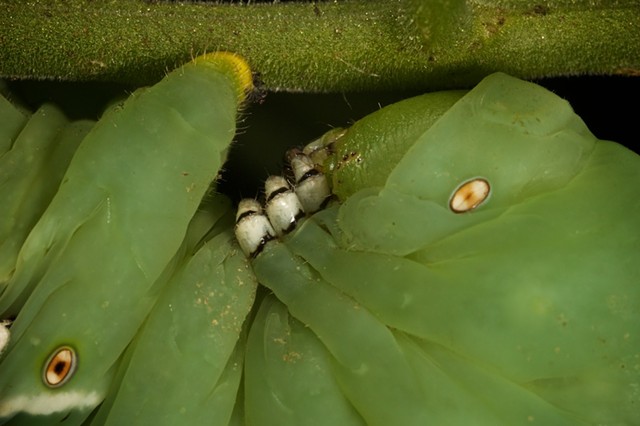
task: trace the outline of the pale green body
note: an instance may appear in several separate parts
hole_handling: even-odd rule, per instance
[[[455,90],[429,93],[395,103],[379,110],[357,121],[337,138],[329,132],[319,140],[325,143],[333,143],[335,152],[325,163],[325,172],[332,183],[332,192],[342,201],[363,188],[384,185],[389,174],[403,157],[407,151],[423,133],[467,92]]]
[[[11,329],[12,338],[0,364],[0,417],[11,417],[20,411],[48,417],[39,420],[53,422],[71,413],[68,424],[81,421],[104,397],[118,359],[137,331],[180,257],[176,254],[184,239],[188,224],[225,158],[227,149],[234,135],[239,97],[234,77],[207,64],[189,64],[173,72],[155,86],[135,92],[121,107],[111,108],[94,127],[78,148],[57,193],[20,250],[15,272],[0,299],[0,314],[5,317],[20,312]],[[61,388],[50,389],[43,385],[41,375],[44,362],[52,351],[63,343],[77,350],[79,367],[73,378]],[[18,423],[28,420],[16,417]]]
[[[522,424],[571,425],[581,424],[630,425],[640,422],[640,310],[640,197],[640,157],[615,143],[596,140],[566,103],[540,87],[496,73],[479,84],[414,141],[380,187],[361,186],[352,196],[305,221],[282,243],[270,243],[252,264],[257,276],[316,337],[313,354],[331,365],[337,382],[323,398],[288,397],[290,412],[280,413],[281,424],[293,424],[305,414],[332,410],[324,401],[346,399],[362,418],[342,409],[341,424],[400,424],[471,425]],[[480,176],[491,182],[491,196],[476,209],[459,215],[448,209],[449,198],[461,182]],[[271,378],[265,386],[263,398],[286,393],[285,384]],[[270,377],[287,374],[286,366],[265,358]],[[259,316],[253,327],[259,331],[268,324]],[[277,343],[266,342],[265,355],[277,349]],[[309,333],[292,339],[314,340]]]
[[[0,296],[0,319],[19,313],[0,364],[0,424],[90,423],[94,424],[407,425],[632,425],[640,422],[640,311],[640,158],[616,144],[597,140],[565,102],[539,87],[500,74],[492,75],[471,91],[434,93],[402,102],[362,119],[336,141],[337,153],[329,161],[334,191],[342,201],[304,221],[282,242],[271,242],[251,264],[259,281],[275,293],[264,297],[254,316],[248,315],[257,283],[231,234],[226,201],[217,195],[199,204],[219,169],[234,133],[238,94],[225,73],[189,64],[152,88],[137,92],[122,107],[114,105],[83,141],[47,211],[45,200],[13,213],[25,231],[43,214],[18,252],[27,234],[14,233],[6,289]],[[65,344],[77,349],[79,366],[71,380],[59,389],[46,388],[41,379],[43,364],[53,349]],[[447,204],[460,183],[479,176],[491,183],[491,196],[475,210],[455,215]],[[0,102],[0,113],[16,125],[0,129],[0,145],[6,154],[19,132],[29,130],[41,117],[30,118]],[[53,109],[39,130],[54,136],[77,128]],[[38,187],[49,191],[58,184],[38,169],[17,177],[37,176]],[[20,200],[15,182],[2,197]],[[88,131],[93,123],[83,123],[77,131]]]
[[[69,122],[62,112],[55,105],[45,104],[40,108],[25,122],[20,119],[24,118],[18,110],[8,111],[9,105],[5,105],[6,99],[0,98],[0,113],[3,136],[12,142],[9,149],[0,155],[0,216],[0,287],[1,294],[14,272],[19,251],[27,236],[46,208],[56,192],[73,154],[81,141],[93,126],[95,122],[88,120]]]
[[[252,306],[257,284],[246,258],[237,245],[232,232],[228,228],[231,221],[219,219],[225,213],[231,213],[229,201],[217,195],[210,211],[216,228],[209,240],[187,251],[191,253],[182,261],[127,351],[106,400],[91,424],[121,425],[125,424],[158,425],[199,424],[224,425],[228,423],[236,398],[243,368],[245,335],[242,331],[244,321]]]

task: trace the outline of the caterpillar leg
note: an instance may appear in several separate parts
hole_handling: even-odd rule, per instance
[[[302,202],[294,191],[290,187],[287,181],[282,176],[269,176],[265,183],[265,209],[270,222],[278,236],[281,236],[292,231],[296,226],[297,222],[304,217],[305,212]]]
[[[247,257],[254,257],[261,252],[265,244],[276,237],[276,233],[268,218],[263,212],[262,206],[257,200],[251,199],[244,199],[239,202],[236,216],[235,235],[240,246]]]
[[[295,193],[300,201],[304,210],[307,214],[311,214],[325,207],[331,194],[328,181],[325,175],[317,166],[311,158],[302,152],[297,150],[292,150],[288,152],[288,157],[295,179]]]

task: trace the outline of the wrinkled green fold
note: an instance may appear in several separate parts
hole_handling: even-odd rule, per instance
[[[321,399],[304,393],[278,417],[286,420],[329,409],[328,400],[346,400],[368,424],[567,424],[633,424],[638,422],[638,369],[640,314],[636,307],[640,294],[640,200],[636,197],[640,181],[640,157],[614,142],[596,140],[566,102],[540,87],[502,74],[493,74],[474,88],[410,141],[391,141],[389,146],[408,147],[380,185],[375,168],[362,168],[356,193],[309,218],[281,242],[268,246],[252,263],[257,276],[289,310],[291,320],[279,313],[280,323],[299,321],[307,327],[304,339],[316,339],[314,355],[330,365],[337,384]],[[367,126],[356,125],[336,142],[337,153],[352,151],[361,156],[360,165],[377,161],[375,150],[349,142],[366,139],[367,133],[395,135],[372,117],[363,119]],[[448,202],[461,183],[479,176],[491,184],[490,195],[477,209],[455,214]],[[289,374],[287,364],[266,355],[283,343],[265,340],[260,362],[272,377]],[[274,379],[253,390],[254,400],[285,391]],[[269,331],[277,314],[255,320],[251,334]],[[341,177],[353,172],[333,169],[334,190],[341,191]],[[344,159],[337,154],[327,164],[339,164]],[[367,171],[375,184],[367,187]],[[292,333],[288,339],[306,341]]]

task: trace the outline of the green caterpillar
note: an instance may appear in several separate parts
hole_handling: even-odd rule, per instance
[[[251,74],[246,62],[228,52],[202,56],[169,74],[155,86],[137,91],[121,106],[112,107],[90,131],[76,151],[57,192],[20,249],[14,272],[0,297],[0,312],[3,319],[18,314],[11,328],[11,337],[0,364],[0,417],[12,424],[27,421],[81,423],[104,398],[122,353],[134,336],[181,258],[187,227],[207,189],[218,173],[235,132],[237,110],[251,87]]]
[[[305,424],[306,413],[334,413],[312,419],[325,424],[552,424],[636,424],[638,420],[640,370],[638,366],[640,318],[636,302],[640,297],[640,200],[636,197],[640,179],[640,157],[617,144],[596,139],[566,103],[543,88],[500,74],[493,74],[468,93],[451,94],[449,107],[424,123],[416,122],[405,131],[389,127],[384,115],[402,117],[404,105],[411,105],[412,118],[429,109],[429,96],[403,102],[364,119],[334,142],[334,154],[326,161],[334,191],[343,200],[307,219],[279,243],[270,241],[251,263],[259,281],[272,290],[294,319],[275,302],[267,299],[252,325],[247,352],[247,419],[258,425],[259,412],[277,400],[280,405],[269,409],[272,424]],[[379,166],[387,146],[404,147],[389,165]],[[331,372],[335,378],[313,381],[315,367]],[[298,392],[289,391],[289,376],[303,381]],[[354,141],[368,141],[378,144],[354,146]],[[401,138],[405,140],[383,139],[380,135]],[[309,328],[302,332],[297,320]]]
[[[596,140],[566,103],[539,87],[497,73],[469,92],[440,92],[406,100],[320,138],[313,148],[333,147],[324,164],[338,202],[300,222],[290,234],[246,248],[257,278],[274,293],[261,298],[251,322],[245,323],[256,289],[256,279],[232,237],[228,200],[217,194],[200,203],[221,165],[235,129],[237,109],[251,85],[249,68],[237,56],[221,53],[199,58],[108,111],[100,122],[76,125],[48,106],[43,109],[60,124],[41,127],[51,135],[36,142],[82,141],[63,178],[65,163],[50,171],[41,166],[12,176],[43,191],[37,203],[22,205],[15,180],[1,197],[18,200],[13,214],[25,233],[5,232],[13,241],[0,300],[0,320],[18,314],[10,330],[0,321],[0,423],[139,424],[449,424],[636,424],[640,316],[637,311],[640,243],[636,188],[640,180],[639,158],[614,143]],[[0,101],[0,112],[16,125],[0,129],[0,149],[16,158],[27,130],[37,128],[38,112],[31,117]],[[252,213],[258,230],[269,227],[257,207]],[[70,159],[71,147],[59,157]]]
[[[193,249],[186,249],[189,254],[172,276],[145,323],[128,349],[109,393],[91,424],[135,424],[172,425],[184,423],[227,425],[234,406],[241,377],[244,354],[243,323],[252,305],[257,284],[246,259],[237,246],[230,230],[231,216],[230,203],[225,197],[218,195],[209,202],[210,209],[198,213],[208,215],[204,219],[212,229],[204,243],[200,241]]]
[[[0,116],[5,118],[7,125],[3,127],[5,140],[11,140],[10,146],[0,157],[0,215],[3,219],[0,224],[0,293],[4,290],[15,269],[19,251],[30,231],[48,205],[57,190],[71,158],[80,142],[95,123],[90,120],[69,122],[64,115],[56,106],[48,104],[41,107],[26,121],[22,113],[1,97],[0,106]]]

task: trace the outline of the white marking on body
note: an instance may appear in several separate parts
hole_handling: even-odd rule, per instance
[[[107,200],[107,224],[110,224],[111,222],[111,202],[110,197],[107,197],[106,202]]]
[[[60,412],[72,410],[92,409],[103,401],[104,395],[94,391],[70,391],[66,392],[56,391],[48,391],[40,394],[32,395],[19,395],[0,400],[0,417],[9,417],[21,412],[33,415],[49,415]]]
[[[7,320],[0,320],[0,356],[4,351],[9,343],[11,334],[9,328],[12,322],[13,321]]]
[[[265,198],[266,196],[265,209],[268,217],[277,235],[281,236],[289,232],[295,228],[297,221],[304,216],[304,210],[302,205],[296,194],[291,188],[285,178],[281,176],[269,176],[265,183]]]
[[[321,209],[324,205],[331,193],[326,176],[316,168],[316,166],[309,156],[298,150],[291,150],[288,154],[290,164],[295,177],[295,192],[299,199],[305,212],[309,213],[313,213]]]
[[[450,209],[455,213],[463,213],[474,209],[484,202],[488,198],[490,191],[490,186],[488,181],[482,178],[475,178],[465,182],[454,191],[449,203]]]
[[[276,234],[270,222],[263,212],[262,207],[259,202],[253,199],[244,199],[239,202],[236,218],[235,235],[239,244],[246,256],[251,257],[255,257],[269,240],[275,238]]]

